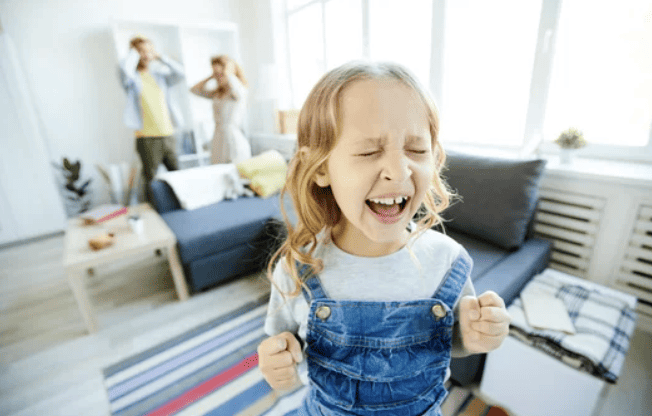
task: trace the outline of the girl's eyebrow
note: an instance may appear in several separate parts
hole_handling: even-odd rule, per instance
[[[368,146],[379,146],[383,143],[383,138],[379,137],[375,138],[368,138],[362,139],[358,141],[354,144],[361,147]]]
[[[422,136],[415,135],[411,135],[406,138],[406,143],[409,144],[417,143],[422,142],[426,142],[427,140]]]
[[[355,142],[355,147],[381,147],[385,141],[385,137],[369,137],[367,138],[361,139]],[[405,143],[408,145],[418,144],[428,142],[423,136],[419,135],[410,135],[406,137]]]

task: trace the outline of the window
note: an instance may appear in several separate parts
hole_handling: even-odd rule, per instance
[[[544,137],[548,140],[553,140],[566,128],[575,127],[581,130],[589,143],[602,145],[640,147],[648,145],[652,127],[652,3],[648,0],[633,0],[617,3],[594,2],[587,0],[563,0],[560,14],[544,128]]]
[[[481,0],[454,0],[446,3],[443,68],[443,100],[441,106],[441,136],[443,141],[486,144],[519,147],[523,142],[537,38],[541,3],[534,1],[510,0],[485,1]]]
[[[294,105],[300,107],[308,93],[323,73],[325,69],[324,43],[322,9],[322,5],[318,3],[313,3],[301,9],[298,13],[288,15],[288,28],[290,68],[290,76],[293,94]]]
[[[387,60],[400,62],[411,69],[423,83],[427,85],[430,59],[432,0],[406,0],[399,2],[392,0],[321,0],[317,1],[296,0],[287,2],[287,19],[289,51],[289,63],[292,88],[292,102],[295,107],[300,107],[312,87],[323,73],[346,62],[357,59],[370,58],[376,60]],[[365,35],[365,16],[369,17],[369,24]]]
[[[525,154],[539,146],[545,151],[556,152],[558,148],[550,143],[566,128],[575,127],[583,131],[590,145],[581,151],[587,155],[634,160],[652,161],[652,24],[652,3],[648,0],[626,0],[616,4],[586,0],[498,0],[491,2],[480,0],[403,0],[285,0],[288,61],[293,107],[300,108],[310,89],[324,72],[347,61],[359,58],[396,61],[410,68],[425,85],[429,86],[441,113],[441,138],[444,143],[516,149]]]
[[[361,0],[340,0],[318,1],[295,0],[292,4],[299,7],[288,13],[289,64],[292,82],[292,102],[295,107],[300,107],[311,89],[321,76],[328,70],[354,59],[362,58],[362,28],[360,24],[362,17]]]
[[[424,85],[428,85],[431,49],[432,0],[405,0],[401,1],[391,0],[374,0],[369,2],[370,30],[369,42],[370,46],[370,58],[379,61],[393,61],[398,62],[407,67],[417,76]]]
[[[351,60],[358,59],[363,56],[363,43],[362,38],[363,34],[361,22],[362,20],[361,0],[332,0],[325,3],[326,70],[334,68]]]

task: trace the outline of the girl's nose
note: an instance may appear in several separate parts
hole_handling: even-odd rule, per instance
[[[412,172],[409,166],[409,161],[402,151],[395,151],[393,152],[387,152],[381,160],[381,178],[387,180],[399,182],[402,182],[406,180],[411,176]]]

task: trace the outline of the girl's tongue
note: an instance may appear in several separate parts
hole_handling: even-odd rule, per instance
[[[384,216],[395,216],[399,214],[402,208],[400,204],[395,204],[389,205],[376,203],[371,201],[367,202],[370,207],[372,211],[379,215]]]

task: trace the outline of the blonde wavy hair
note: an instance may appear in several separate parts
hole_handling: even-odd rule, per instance
[[[233,59],[227,55],[219,55],[211,58],[211,65],[218,64],[225,67],[229,64],[227,63],[232,63],[234,67],[234,71],[235,75],[245,87],[248,87],[248,82],[240,65]],[[228,86],[219,86],[215,91],[218,97],[222,97],[229,92]]]
[[[288,231],[287,238],[271,258],[267,270],[267,277],[274,283],[272,275],[274,266],[277,260],[281,261],[295,283],[295,290],[286,294],[292,297],[299,295],[305,279],[324,270],[322,260],[313,256],[318,240],[317,235],[324,230],[328,236],[331,228],[340,221],[342,213],[334,198],[330,187],[322,188],[316,184],[315,175],[328,159],[340,133],[342,116],[340,109],[341,100],[348,87],[358,81],[372,79],[388,79],[397,80],[415,91],[426,108],[436,165],[431,188],[426,194],[418,215],[417,228],[411,232],[415,235],[443,222],[439,214],[450,204],[451,192],[440,175],[445,160],[445,154],[438,139],[439,119],[437,108],[427,91],[407,69],[395,63],[375,63],[354,61],[327,72],[311,90],[300,112],[298,120],[298,149],[289,165],[286,183],[281,192],[281,201],[286,193],[291,196],[297,219],[296,227],[290,223],[282,203],[281,207]],[[302,264],[308,266],[308,273],[298,273]],[[301,148],[307,148],[309,152],[303,152]]]

